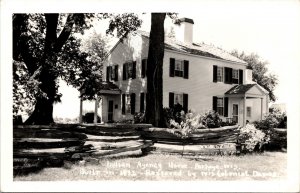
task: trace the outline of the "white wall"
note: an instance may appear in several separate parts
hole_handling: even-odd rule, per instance
[[[163,105],[168,108],[169,104],[169,92],[183,92],[188,94],[188,108],[197,111],[195,112],[203,113],[207,111],[212,109],[212,96],[218,96],[223,97],[225,92],[231,88],[236,84],[227,84],[220,82],[213,82],[213,65],[229,67],[239,69],[246,69],[246,66],[224,61],[201,57],[189,55],[189,56],[183,54],[170,51],[165,51],[164,59],[163,74]],[[189,61],[189,79],[185,79],[180,77],[169,77],[169,69],[170,67],[169,62],[170,58],[172,58]]]
[[[117,45],[104,63],[103,75],[105,75],[104,80],[106,79],[106,66],[113,65],[118,65],[118,81],[113,81],[114,84],[118,85],[123,94],[124,93],[128,94],[135,93],[136,95],[135,112],[140,112],[140,93],[142,92],[146,93],[147,89],[147,81],[146,83],[147,78],[141,78],[141,63],[142,59],[148,58],[148,39],[140,35],[134,35],[136,36],[131,36],[127,39],[125,39],[123,43],[121,42]],[[136,79],[131,79],[123,80],[123,64],[129,61],[136,61]],[[131,114],[122,115],[121,110],[121,96],[115,102],[119,105],[119,109],[120,113],[116,114],[114,118],[119,119],[129,119],[133,117]],[[103,109],[103,114],[107,114],[107,110]]]

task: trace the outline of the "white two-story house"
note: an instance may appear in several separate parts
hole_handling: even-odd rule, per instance
[[[185,111],[192,110],[198,113],[204,113],[210,110],[216,110],[224,121],[231,120],[241,125],[245,124],[246,120],[253,121],[262,119],[264,114],[268,113],[268,92],[256,83],[252,81],[252,70],[247,69],[247,63],[231,55],[223,50],[210,45],[200,44],[193,42],[193,27],[194,23],[192,19],[184,18],[178,20],[182,23],[176,27],[176,38],[165,38],[165,50],[163,62],[163,107],[172,107],[177,103],[181,104]],[[135,112],[144,112],[146,107],[147,81],[146,73],[147,65],[152,65],[147,62],[149,39],[149,33],[139,31],[128,36],[128,37],[119,42],[112,48],[104,62],[103,74],[106,75],[106,80],[117,86],[120,90],[108,91],[103,91],[102,99],[100,103],[101,109],[99,113],[104,122],[116,121],[124,119],[132,119]]]

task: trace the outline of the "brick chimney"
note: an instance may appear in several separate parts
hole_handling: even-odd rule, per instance
[[[192,44],[193,42],[193,27],[194,21],[192,19],[186,18],[179,18],[175,23],[175,33],[176,39],[187,44]]]

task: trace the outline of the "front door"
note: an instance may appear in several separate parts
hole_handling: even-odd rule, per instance
[[[232,121],[236,123],[238,123],[238,104],[233,104],[233,108],[232,119],[233,117]]]
[[[113,122],[113,100],[109,100],[108,105],[108,122]]]

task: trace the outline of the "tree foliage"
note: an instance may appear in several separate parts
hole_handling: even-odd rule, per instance
[[[278,80],[276,75],[268,73],[268,67],[267,69],[268,62],[261,59],[259,55],[252,53],[248,55],[243,52],[241,52],[241,53],[236,50],[235,50],[230,53],[233,55],[248,63],[248,68],[253,70],[253,81],[257,82],[257,83],[269,92],[269,97],[272,102],[276,101],[276,97],[274,93],[274,90],[277,84],[278,84]]]
[[[109,14],[105,13],[97,14],[86,14],[80,13],[76,14],[13,14],[13,61],[14,70],[13,74],[14,82],[14,114],[22,110],[21,106],[26,106],[35,105],[34,109],[26,123],[31,124],[48,124],[53,122],[52,112],[53,112],[53,102],[59,102],[61,96],[58,92],[58,76],[79,89],[85,83],[94,83],[99,82],[101,77],[101,73],[97,73],[97,61],[93,56],[95,52],[91,50],[80,50],[81,42],[75,34],[82,34],[93,26],[93,20],[105,19],[109,19],[109,25],[106,33],[115,34],[119,37],[126,35],[131,30],[135,30],[142,24],[136,15],[131,13],[119,14]],[[90,92],[90,99],[96,92]],[[19,89],[18,84],[21,84],[23,89]],[[29,99],[24,101],[22,98]]]

